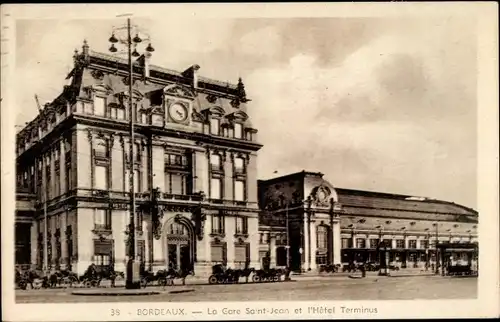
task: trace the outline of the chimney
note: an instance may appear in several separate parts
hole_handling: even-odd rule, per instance
[[[146,53],[142,55],[137,60],[139,64],[143,69],[143,75],[146,79],[150,77],[150,59],[152,55],[150,52],[146,52]]]
[[[85,61],[88,61],[89,59],[89,46],[86,39],[85,39],[83,43],[82,50],[82,54]]]
[[[198,87],[198,77],[197,73],[200,68],[200,66],[196,64],[190,67],[182,73],[183,76],[192,80],[192,84],[191,84],[193,89],[197,89]]]

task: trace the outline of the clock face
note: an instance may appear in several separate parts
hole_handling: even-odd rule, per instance
[[[183,105],[178,103],[175,103],[170,106],[169,111],[170,117],[176,122],[184,122],[188,117],[188,112],[187,108]]]

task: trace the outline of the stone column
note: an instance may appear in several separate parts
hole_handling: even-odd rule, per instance
[[[129,219],[127,210],[111,210],[112,221],[111,219],[112,227],[112,235],[114,242],[114,247],[113,251],[115,270],[118,271],[125,271],[125,264],[126,263],[125,256],[125,248],[126,246],[124,241],[126,237],[124,232],[126,227],[125,221]]]
[[[50,261],[52,270],[56,267],[56,264],[58,260],[57,256],[56,237],[55,235],[56,231],[56,222],[58,219],[56,214],[56,216],[52,215],[49,219],[49,229],[51,234],[50,237],[49,243],[51,244],[52,252]]]
[[[276,262],[276,236],[270,233],[269,235],[269,239],[270,259],[270,268],[275,268],[277,263]]]
[[[308,247],[309,241],[309,237],[308,233],[309,231],[308,227],[307,210],[304,214],[304,224],[303,222],[304,230],[303,228],[304,234],[303,232],[304,240],[303,238],[304,243],[303,247],[304,253],[303,251],[304,257],[304,261],[303,261],[305,265],[302,268],[306,270],[309,270],[310,266],[310,264],[308,260],[309,256],[309,251]]]
[[[42,264],[38,262],[38,239],[39,227],[39,223],[35,218],[32,223],[30,231],[31,233],[31,268],[33,269],[37,268],[38,264]]]
[[[339,264],[341,264],[341,238],[340,223],[337,221],[333,223],[333,263],[334,265]]]

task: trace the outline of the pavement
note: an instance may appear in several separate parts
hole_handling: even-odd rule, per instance
[[[319,273],[315,271],[305,273],[299,274],[292,274],[290,277],[292,282],[295,281],[308,281],[328,279],[343,279],[354,278],[358,279],[362,277],[360,272],[351,273],[349,272],[325,273]],[[433,272],[416,269],[406,269],[398,271],[392,270],[391,269],[389,277],[407,277],[430,276],[437,275]],[[189,276],[185,281],[185,285],[182,285],[181,280],[174,280],[174,287],[182,286],[205,285],[210,285],[208,282],[208,276]],[[100,287],[89,289],[92,290],[113,289],[124,289],[125,283],[125,279],[120,279],[115,282],[116,287],[112,288],[110,280],[105,280],[101,281]],[[374,272],[366,272],[366,278],[372,278],[379,277],[378,270]],[[82,285],[73,286],[72,289],[80,290],[90,290]],[[240,278],[240,284],[245,284],[245,280]],[[159,286],[153,285],[148,285],[147,289]],[[57,289],[65,289],[65,286],[58,286]],[[225,284],[216,284],[212,286],[227,285]],[[260,284],[266,284],[270,282],[257,283]],[[248,283],[253,283],[250,278]]]
[[[51,289],[16,291],[16,303],[82,303],[111,302],[141,302],[145,299],[149,302],[200,302],[209,301],[213,302],[224,301],[284,301],[379,300],[453,299],[472,299],[477,298],[477,278],[461,278],[445,277],[437,275],[400,278],[378,277],[373,273],[365,278],[354,279],[334,277],[330,278],[320,277],[313,279],[296,278],[291,282],[208,285],[204,284],[185,286],[149,287],[145,290],[149,292],[156,292],[160,294],[141,296],[122,294],[118,296],[103,296],[97,295],[77,296],[72,294],[76,289]],[[188,288],[194,291],[187,292]]]

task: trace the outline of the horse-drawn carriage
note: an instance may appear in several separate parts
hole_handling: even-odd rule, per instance
[[[118,278],[124,278],[123,272],[117,272],[112,268],[98,269],[92,263],[82,276],[79,276],[75,273],[69,270],[58,270],[50,273],[46,273],[35,270],[29,270],[22,272],[16,270],[15,280],[16,284],[20,289],[24,290],[28,289],[53,288],[61,287],[65,288],[70,287],[99,287],[102,280],[110,280],[112,288],[115,286],[115,280]]]
[[[45,274],[42,272],[34,270],[29,270],[22,272],[16,270],[15,281],[16,284],[20,289],[25,290],[29,287],[32,289],[48,288],[65,287],[71,287],[79,284],[78,276],[70,271],[65,270],[61,270],[53,272],[54,273]]]
[[[179,279],[182,281],[182,285],[186,285],[185,284],[186,277],[190,275],[194,275],[194,272],[191,270],[178,270],[171,268],[167,270],[160,270],[155,273],[149,271],[145,271],[141,273],[141,286],[144,288],[150,285],[157,285],[165,287],[166,286],[170,286],[174,285],[175,279]]]
[[[278,269],[273,268],[269,269],[266,269],[256,270],[252,278],[253,282],[278,282],[282,280],[282,277],[286,275],[286,270],[282,269]]]

